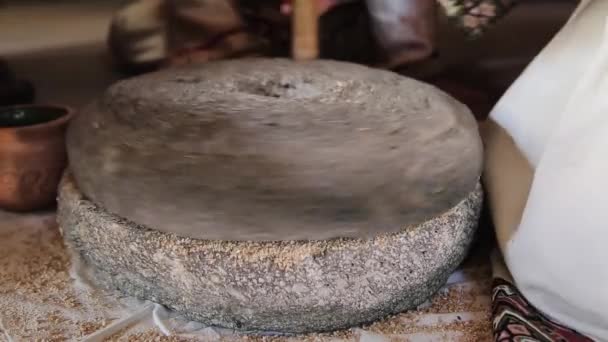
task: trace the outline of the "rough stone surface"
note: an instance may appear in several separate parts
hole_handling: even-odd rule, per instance
[[[158,302],[195,320],[211,325],[247,331],[294,333],[335,330],[354,326],[415,307],[423,302],[443,285],[449,275],[465,256],[474,234],[482,200],[482,192],[479,184],[451,209],[424,223],[403,228],[397,233],[380,235],[372,239],[336,239],[324,241],[237,242],[196,240],[144,228],[111,214],[84,198],[68,174],[60,186],[58,220],[67,246],[80,254],[83,260],[97,271],[95,278],[101,285],[119,290],[126,294]]]
[[[303,63],[279,59],[246,59],[216,62],[148,74],[114,84],[104,95],[74,119],[68,133],[68,151],[75,180],[85,196],[112,213],[157,230],[199,239],[253,241],[298,240],[320,240],[338,237],[371,237],[429,220],[453,207],[474,190],[481,172],[482,148],[474,118],[465,106],[432,86],[390,72],[342,62],[318,61]]]

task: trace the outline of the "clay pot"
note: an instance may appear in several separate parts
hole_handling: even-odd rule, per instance
[[[73,111],[66,107],[46,105],[24,105],[20,106],[0,107],[0,208],[15,211],[28,211],[42,209],[53,204],[56,198],[57,187],[67,163],[67,155],[65,145],[65,132],[67,124],[73,115]]]

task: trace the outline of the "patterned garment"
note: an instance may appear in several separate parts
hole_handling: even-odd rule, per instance
[[[517,0],[438,0],[444,9],[448,17],[466,32],[470,37],[477,37],[481,35],[494,23],[505,15],[516,5]]]
[[[494,278],[492,294],[492,314],[493,320],[492,324],[493,328],[494,338],[496,342],[592,342],[594,341],[572,330],[550,320],[532,306],[515,287],[512,283],[500,278]]]

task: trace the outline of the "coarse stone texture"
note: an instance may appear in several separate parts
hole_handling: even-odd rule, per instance
[[[324,240],[339,237],[369,238],[381,234],[398,232],[403,226],[416,225],[435,217],[456,205],[474,189],[481,173],[482,147],[475,119],[465,106],[435,87],[391,72],[343,62],[325,61],[298,62],[282,59],[243,59],[208,63],[152,73],[118,82],[73,120],[67,135],[68,154],[75,181],[87,198],[114,214],[154,229],[187,237],[210,240],[255,241]]]
[[[337,239],[322,241],[245,242],[200,240],[182,237],[142,227],[112,214],[84,198],[68,173],[60,185],[58,220],[67,247],[78,253],[85,263],[95,270],[95,280],[100,285],[119,290],[123,293],[160,303],[195,320],[210,325],[255,332],[300,333],[326,331],[351,327],[416,307],[437,291],[463,259],[474,236],[482,201],[482,190],[479,184],[452,208],[434,218],[420,224],[406,227],[396,233],[380,235],[372,239]]]

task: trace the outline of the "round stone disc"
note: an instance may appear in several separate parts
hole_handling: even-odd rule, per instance
[[[380,319],[388,315],[417,307],[438,290],[463,259],[473,238],[482,201],[481,186],[475,187],[456,205],[432,219],[417,225],[406,227],[393,234],[383,234],[371,239],[337,239],[322,241],[243,242],[198,240],[147,229],[116,216],[85,199],[68,175],[60,186],[58,220],[66,245],[93,270],[92,280],[105,287],[119,290],[125,294],[160,303],[192,319],[209,325],[254,332],[306,333],[348,328]]]
[[[378,234],[398,231],[404,226],[420,223],[441,214],[461,201],[475,188],[481,172],[482,148],[474,118],[465,106],[434,87],[390,72],[342,62],[316,61],[304,63],[280,59],[243,59],[208,63],[153,73],[119,82],[108,89],[103,96],[74,119],[68,133],[68,151],[75,180],[86,197],[110,212],[153,229],[199,239],[264,241],[271,240],[318,240],[339,237],[372,237]]]

